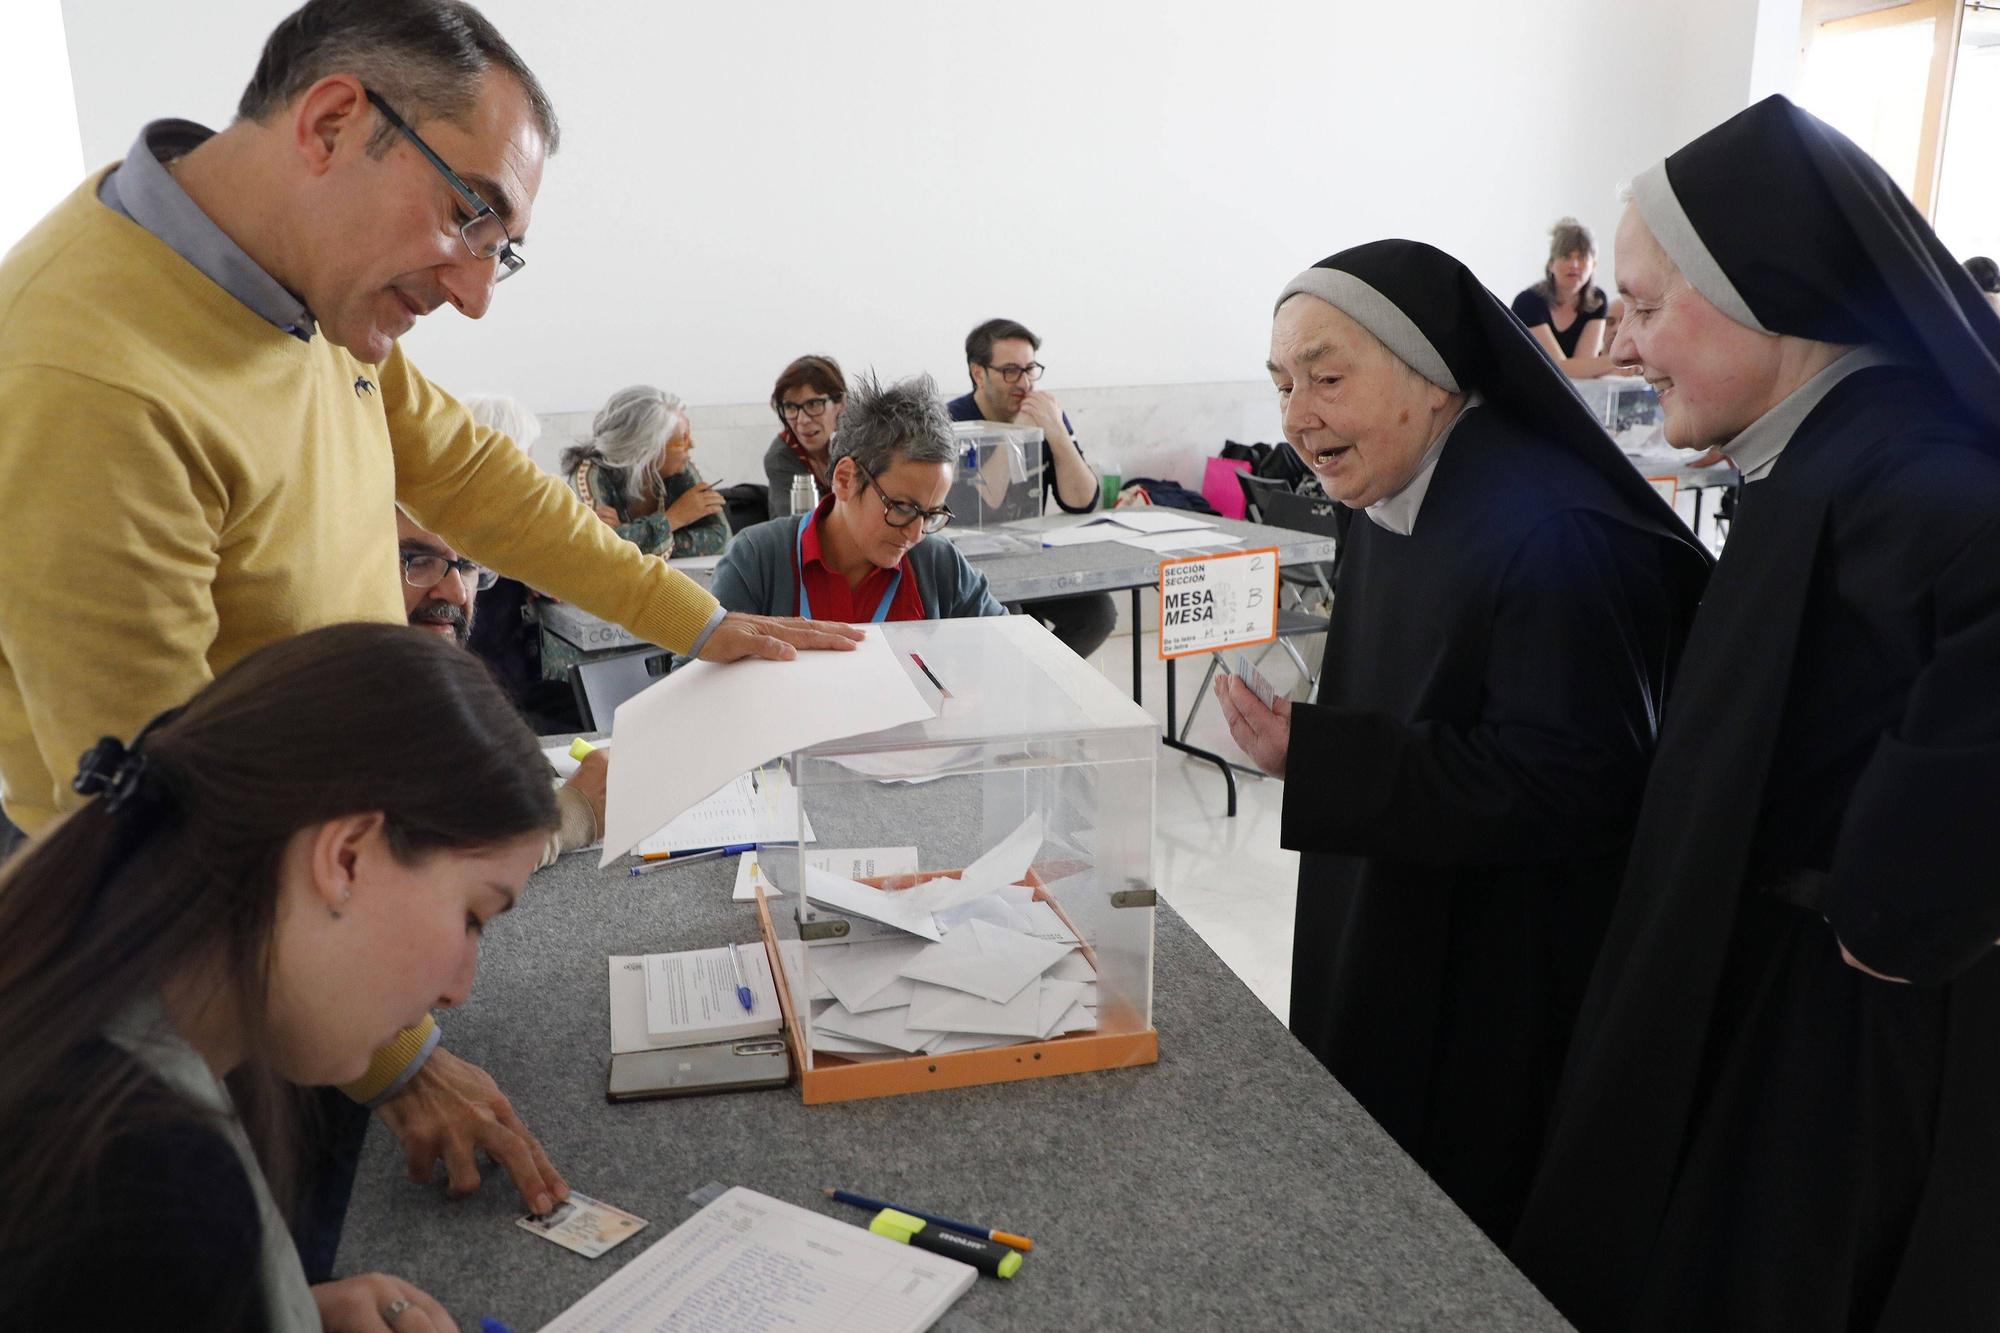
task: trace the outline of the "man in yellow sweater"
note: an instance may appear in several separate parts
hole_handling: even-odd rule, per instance
[[[154,121],[121,164],[93,175],[0,261],[0,754],[0,796],[11,819],[32,836],[69,805],[77,756],[103,734],[126,737],[261,644],[335,621],[401,619],[395,505],[474,560],[622,624],[646,640],[715,661],[849,644],[840,627],[724,613],[703,589],[619,539],[555,480],[418,373],[395,340],[441,304],[481,317],[500,277],[512,275],[557,126],[534,75],[478,12],[451,0],[313,0],[273,32],[232,124],[217,134],[184,121]],[[478,1186],[475,1147],[499,1160],[537,1211],[568,1190],[484,1071],[440,1052],[430,1023],[400,1036],[351,1095],[381,1107],[423,1180],[442,1156],[455,1194]]]

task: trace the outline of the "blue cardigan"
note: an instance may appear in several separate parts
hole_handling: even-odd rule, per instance
[[[796,616],[797,586],[793,567],[799,526],[807,516],[789,516],[754,525],[737,533],[717,565],[710,589],[725,609],[752,614]],[[1007,610],[991,595],[985,575],[974,569],[948,540],[925,537],[904,557],[919,590],[927,619],[1005,615]]]

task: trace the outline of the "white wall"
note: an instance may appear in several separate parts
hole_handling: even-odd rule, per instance
[[[1286,0],[1257,3],[885,0],[830,6],[807,0],[673,6],[636,0],[489,0],[484,7],[546,81],[566,134],[535,211],[531,267],[503,290],[481,328],[442,312],[408,340],[433,378],[458,391],[511,391],[541,413],[586,409],[623,384],[650,380],[701,404],[756,404],[789,358],[813,349],[896,376],[927,368],[953,393],[963,387],[962,335],[979,318],[1007,313],[1042,333],[1051,392],[1092,412],[1071,411],[1086,438],[1166,454],[1220,443],[1199,431],[1226,417],[1243,433],[1276,439],[1275,415],[1244,400],[1262,375],[1271,296],[1294,272],[1334,249],[1387,234],[1422,237],[1458,254],[1505,299],[1538,275],[1550,222],[1572,212],[1597,230],[1608,263],[1617,184],[1746,101],[1762,0],[1445,0],[1423,5]],[[145,119],[172,113],[221,124],[287,0],[210,0],[197,22],[180,6],[65,0],[84,148],[93,165],[119,157]],[[740,425],[709,413],[731,478],[754,476],[749,440],[768,437],[767,418]],[[1152,385],[1229,387],[1146,419]]]
[[[0,253],[4,253],[45,213],[76,186],[84,167],[59,0],[9,0],[0,47],[0,122],[12,127],[5,164],[6,186],[0,193]]]

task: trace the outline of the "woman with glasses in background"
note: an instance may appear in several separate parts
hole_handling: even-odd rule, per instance
[[[776,517],[793,512],[789,506],[795,478],[810,476],[821,496],[831,489],[830,445],[839,423],[846,395],[846,383],[840,367],[832,357],[817,354],[798,357],[780,374],[769,401],[782,426],[764,455],[771,516]]]
[[[921,375],[884,387],[864,376],[848,402],[829,450],[829,493],[812,513],[779,518],[741,531],[717,567],[711,590],[726,609],[855,623],[1005,615],[986,582],[949,541],[925,539],[948,524],[952,515],[944,503],[953,476],[955,445],[951,422],[931,378]]]

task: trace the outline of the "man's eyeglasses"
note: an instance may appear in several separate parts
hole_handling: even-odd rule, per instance
[[[925,534],[938,532],[952,521],[953,514],[947,505],[933,509],[927,509],[906,501],[891,499],[882,489],[873,474],[856,459],[856,465],[885,506],[885,519],[889,526],[900,529],[922,520]]]
[[[392,126],[405,136],[443,178],[471,214],[459,227],[459,234],[469,253],[479,260],[498,260],[495,283],[505,281],[525,266],[525,259],[514,246],[503,223],[495,210],[464,182],[420,136],[375,92],[368,90],[366,96]]]
[[[483,592],[491,588],[498,582],[499,574],[468,559],[447,559],[439,555],[405,553],[400,556],[404,579],[411,587],[421,590],[429,590],[441,583],[448,574],[456,573]]]
[[[1046,369],[1040,362],[1032,362],[1025,366],[1010,364],[996,365],[989,362],[984,364],[986,368],[1000,375],[1007,384],[1012,385],[1020,382],[1024,376],[1030,384],[1037,382]]]
[[[827,396],[815,396],[800,402],[780,402],[779,409],[782,419],[788,423],[795,422],[803,417],[817,420],[824,416],[833,399]]]

